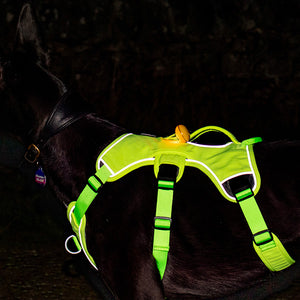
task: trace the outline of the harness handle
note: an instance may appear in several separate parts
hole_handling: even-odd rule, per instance
[[[190,140],[193,141],[195,140],[202,135],[209,132],[220,132],[226,135],[232,142],[236,144],[240,144],[240,143],[235,137],[235,136],[225,129],[217,126],[207,126],[197,130],[190,135]]]

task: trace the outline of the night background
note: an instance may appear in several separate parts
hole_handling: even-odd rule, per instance
[[[143,0],[139,1],[125,0],[35,0],[34,4],[51,58],[50,70],[70,87],[76,87],[101,116],[136,133],[150,133],[163,136],[172,134],[177,124],[184,124],[192,131],[207,125],[217,125],[228,129],[240,140],[255,136],[261,136],[263,140],[300,139],[300,96],[300,4],[298,0],[281,1],[197,0]],[[21,171],[16,169],[17,163],[12,160],[23,149],[6,135],[1,135],[0,149],[0,299],[58,299],[73,299],[69,289],[74,285],[82,286],[83,294],[79,295],[76,288],[78,299],[94,299],[95,295],[81,276],[69,276],[62,266],[72,258],[64,252],[64,211],[53,200],[48,192],[44,193],[34,186],[29,170]],[[6,54],[13,46],[17,21],[23,1],[0,0],[0,48]],[[269,299],[295,299],[295,295],[299,293],[298,282],[286,293]],[[64,285],[68,286],[69,291],[64,291]]]

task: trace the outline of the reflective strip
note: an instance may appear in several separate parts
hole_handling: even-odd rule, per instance
[[[225,144],[221,145],[208,145],[195,143],[191,142],[188,142],[186,143],[200,148],[225,148],[230,145],[233,143],[231,142],[229,142]]]
[[[134,162],[128,165],[117,172],[115,172],[102,160],[98,162],[102,162],[111,172],[111,177],[113,178],[124,172],[132,167],[136,165],[142,164],[142,166],[151,165],[152,165],[155,159],[156,158],[151,157],[151,158],[142,159]]]
[[[88,251],[86,243],[85,229],[86,225],[86,219],[85,214],[84,216],[81,220],[79,227],[79,240],[82,247],[82,249],[86,257],[92,266],[97,270],[99,270],[98,269],[95,262],[93,258]]]

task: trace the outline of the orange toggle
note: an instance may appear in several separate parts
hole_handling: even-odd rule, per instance
[[[175,129],[175,134],[180,143],[185,143],[189,141],[190,139],[190,134],[187,128],[183,125],[178,125]]]

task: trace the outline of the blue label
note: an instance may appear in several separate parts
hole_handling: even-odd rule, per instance
[[[46,185],[46,176],[41,167],[39,167],[35,174],[35,182],[38,184],[43,187]]]

